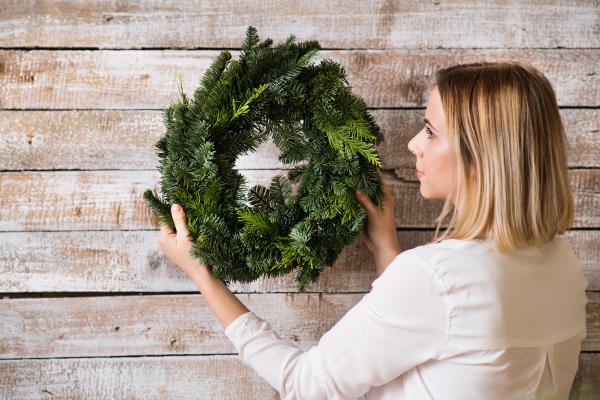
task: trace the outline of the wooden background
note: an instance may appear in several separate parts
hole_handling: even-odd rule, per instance
[[[319,39],[324,49],[319,57],[333,59],[345,65],[355,92],[362,96],[388,138],[379,149],[386,179],[394,195],[398,236],[403,247],[410,248],[429,241],[442,203],[422,199],[414,172],[415,157],[405,148],[409,139],[420,130],[435,70],[455,63],[479,60],[517,60],[529,62],[546,74],[554,85],[569,139],[569,163],[576,204],[575,226],[566,234],[584,265],[588,286],[588,337],[584,342],[571,398],[600,398],[600,6],[597,0],[405,1],[361,0],[340,2],[302,1],[3,0],[0,11],[0,399],[277,399],[279,394],[242,362],[194,284],[156,249],[157,228],[141,196],[145,189],[157,187],[159,178],[153,144],[164,133],[161,111],[177,98],[177,76],[181,74],[185,91],[192,94],[201,76],[221,49],[239,50],[247,25],[256,26],[260,35],[280,42],[293,33],[301,40]],[[274,329],[306,351],[370,290],[376,275],[371,255],[360,237],[307,293],[298,294],[292,276],[235,286],[238,296],[251,310],[272,323]],[[251,183],[266,183],[284,167],[277,160],[277,150],[271,142],[237,163]]]

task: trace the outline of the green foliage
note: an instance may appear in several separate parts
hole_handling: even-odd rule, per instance
[[[261,43],[255,28],[249,26],[239,59],[234,61],[228,51],[222,51],[206,72],[192,98],[187,97],[180,86],[181,100],[164,111],[165,135],[156,142],[160,164],[158,168],[162,175],[160,195],[149,190],[143,194],[159,223],[174,227],[169,207],[175,203],[182,204],[193,245],[191,255],[212,267],[213,273],[225,282],[251,282],[262,276],[280,276],[295,272],[299,291],[304,291],[307,282],[316,282],[325,266],[332,267],[343,248],[355,241],[366,219],[367,212],[356,199],[355,190],[361,190],[380,206],[385,192],[376,170],[381,164],[373,144],[381,144],[383,136],[362,99],[352,93],[343,68],[332,60],[315,61],[320,45],[315,41],[296,43],[293,34],[283,43],[275,45],[269,37]],[[254,151],[269,137],[281,151],[279,160],[286,164],[294,164],[287,174],[274,177],[269,188],[259,185],[246,190],[244,177],[233,168],[239,156]]]

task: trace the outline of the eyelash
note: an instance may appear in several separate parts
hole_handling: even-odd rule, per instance
[[[427,135],[427,139],[430,139],[436,136],[432,133],[432,132],[429,127],[426,126],[425,129],[428,136]]]

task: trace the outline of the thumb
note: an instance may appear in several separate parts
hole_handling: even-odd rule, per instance
[[[189,230],[187,229],[186,222],[186,217],[184,212],[182,208],[179,204],[173,204],[171,208],[172,216],[175,226],[178,235],[182,233],[185,237],[189,234]]]

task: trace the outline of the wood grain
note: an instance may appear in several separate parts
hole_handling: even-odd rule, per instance
[[[0,300],[3,330],[0,334],[0,359],[151,355],[232,354],[236,351],[219,322],[208,306],[202,295],[188,295],[83,297]],[[321,337],[364,297],[365,293],[342,293],[278,294],[240,294],[236,295],[252,312],[268,321],[276,332],[285,340],[290,340],[305,352],[318,344]],[[588,292],[587,317],[587,337],[582,343],[582,351],[600,351],[600,292]]]
[[[585,227],[590,228],[600,226],[600,170],[571,170],[569,171],[575,206],[575,222],[573,226],[578,227]]]
[[[13,0],[4,2],[0,8],[0,44],[9,47],[29,47],[158,48],[240,47],[247,25],[256,26],[260,35],[282,41],[293,32],[300,40],[317,39],[327,48],[475,48],[529,47],[540,48],[568,47],[585,48],[600,46],[598,4],[592,0],[581,0],[571,3],[526,0],[427,2],[412,0],[399,3],[380,0],[359,1],[351,4],[324,2],[315,0],[295,2],[243,1],[203,1],[199,3],[191,0],[165,3],[142,0],[131,2],[114,2],[74,0],[56,0],[28,3]]]
[[[155,171],[77,171],[61,172],[6,172],[0,174],[0,190],[7,195],[0,197],[0,231],[65,230],[60,226],[71,226],[70,230],[154,229],[158,226],[154,221],[151,212],[142,196],[146,189],[159,189],[160,173]],[[272,178],[282,171],[268,170],[266,171],[244,171],[249,187],[258,184],[269,185]]]
[[[109,358],[79,359],[22,360],[0,361],[0,394],[3,398],[29,400],[44,398],[67,400],[87,400],[113,398],[168,399],[233,400],[280,399],[278,393],[235,355],[217,355],[213,356]],[[597,372],[600,367],[600,353],[581,353],[579,360],[579,368],[572,387],[570,400],[593,400],[600,391],[600,380]],[[366,400],[366,395],[359,398]]]
[[[148,171],[128,172],[48,172],[2,173],[0,177],[0,189],[4,195],[0,199],[0,226],[2,231],[41,230],[65,230],[60,226],[70,226],[69,230],[151,229],[155,229],[158,225],[153,222],[151,212],[142,196],[145,190],[157,188],[160,173]]]
[[[581,353],[579,359],[579,368],[574,380],[569,398],[571,400],[591,400],[598,399],[598,394],[600,394],[600,374],[597,372],[600,371],[600,353]]]
[[[0,397],[6,399],[34,400],[47,398],[67,400],[118,399],[151,399],[212,400],[216,399],[231,400],[280,399],[278,392],[274,389],[249,366],[243,364],[238,355],[195,356],[110,358],[92,358],[36,360],[0,361]]]
[[[39,399],[137,398],[142,399],[280,399],[278,393],[241,361],[201,294],[122,296],[123,292],[198,292],[187,276],[156,249],[157,228],[141,194],[145,189],[158,187],[154,143],[163,133],[161,110],[178,98],[178,74],[190,95],[221,48],[239,49],[247,25],[256,26],[260,35],[280,42],[293,33],[301,40],[317,39],[327,49],[320,54],[343,64],[355,93],[362,95],[388,139],[378,148],[395,201],[396,223],[399,228],[432,228],[443,202],[423,200],[414,172],[414,157],[406,148],[408,141],[422,128],[423,109],[427,104],[436,69],[458,63],[485,60],[518,60],[537,66],[554,84],[569,142],[569,164],[576,205],[576,230],[565,233],[583,264],[588,289],[587,333],[570,399],[596,399],[600,392],[600,142],[600,8],[597,0],[558,2],[550,0],[494,0],[440,2],[367,0],[354,3],[309,1],[302,2],[183,0],[178,2],[74,0],[19,1],[9,0],[0,3],[0,108],[0,169],[0,214],[0,292],[14,296],[44,294],[63,297],[0,300],[0,398]],[[324,271],[318,283],[307,285],[308,293],[298,294],[292,275],[231,287],[245,304],[305,351],[317,344],[320,337],[369,291],[376,276],[372,256],[360,238],[345,249],[335,267]],[[251,181],[267,185],[271,177],[289,167],[277,162],[278,149],[269,141],[254,153],[240,158],[237,165]],[[432,231],[402,230],[397,237],[407,249],[431,240]]]
[[[59,292],[196,292],[197,288],[187,275],[158,250],[156,244],[158,231],[100,231],[74,232],[5,232],[0,234],[0,293]],[[317,282],[307,284],[306,292],[369,292],[376,275],[373,257],[360,235],[354,243],[344,249],[333,268],[326,268]],[[235,292],[298,292],[294,277],[292,273],[286,277],[264,278],[248,284],[233,283],[229,288]],[[399,241],[405,250],[429,242],[434,232],[408,231],[398,233]]]
[[[158,231],[73,231],[69,232],[0,232],[0,293],[57,292],[196,292],[197,288],[187,276],[156,248]],[[306,292],[369,292],[376,275],[373,257],[360,235],[354,243],[344,249],[334,267],[324,269],[317,283],[308,283]],[[569,231],[565,236],[570,242],[577,257],[582,261],[584,274],[588,282],[588,290],[600,290],[600,231],[584,231]],[[297,285],[292,274],[284,277],[262,278],[252,283],[243,284],[233,283],[229,288],[235,292],[248,293],[297,292]],[[430,242],[433,237],[433,231],[399,231],[398,241],[405,250]]]
[[[0,50],[0,109],[163,109],[178,98],[178,76],[181,75],[185,92],[192,95],[201,77],[219,52],[211,50],[181,51],[174,50],[122,51],[38,51]],[[434,82],[434,74],[437,69],[459,63],[478,61],[500,61],[515,60],[532,64],[546,75],[555,88],[559,106],[595,106],[600,103],[600,50],[592,49],[558,50],[346,50],[320,52],[319,59],[330,58],[344,66],[355,93],[363,97],[370,108],[425,107]]]
[[[0,189],[4,195],[0,199],[0,231],[29,231],[46,230],[59,231],[82,230],[122,230],[157,229],[151,213],[142,197],[143,190],[157,188],[161,174],[151,171],[48,171],[44,172],[0,172]],[[434,221],[441,211],[444,200],[426,200],[420,193],[420,183],[398,179],[394,172],[384,171],[384,177],[393,197],[397,227],[410,228],[428,228],[435,227]],[[574,227],[600,227],[600,170],[569,170],[576,208]],[[272,177],[286,171],[276,170],[244,170],[248,187],[258,184],[269,186]]]
[[[0,301],[4,332],[0,339],[0,358],[89,357],[94,356],[141,355],[234,354],[236,349],[225,335],[222,327],[202,296],[198,295],[81,297],[77,298],[14,299]],[[351,308],[360,301],[364,294],[316,294],[242,294],[236,295],[246,306],[271,323],[282,338],[291,340],[305,351],[311,348]]]
[[[127,170],[138,169],[154,170],[158,164],[158,158],[155,153],[154,144],[165,132],[161,111],[135,111],[96,110],[92,111],[0,111],[0,170],[38,170],[71,169],[92,170],[123,169]]]
[[[588,282],[587,290],[600,291],[600,231],[586,230],[576,230],[574,231],[569,231],[564,235],[571,244],[572,247],[575,254],[582,263],[585,276]]]
[[[0,170],[38,170],[71,169],[92,170],[121,169],[125,170],[140,169],[154,170],[158,163],[158,158],[155,154],[154,144],[165,133],[161,111],[119,110],[86,110],[82,111],[0,111]],[[376,109],[370,111],[384,133],[386,140],[377,147],[384,169],[407,169],[407,179],[417,180],[414,169],[416,157],[407,149],[408,141],[423,128],[424,110],[396,110]],[[600,168],[600,143],[597,139],[600,123],[600,109],[562,109],[561,114],[569,142],[569,164],[571,168],[585,167]],[[279,150],[270,140],[261,145],[257,151],[239,158],[236,167],[240,169],[287,169],[291,167],[278,161]]]

